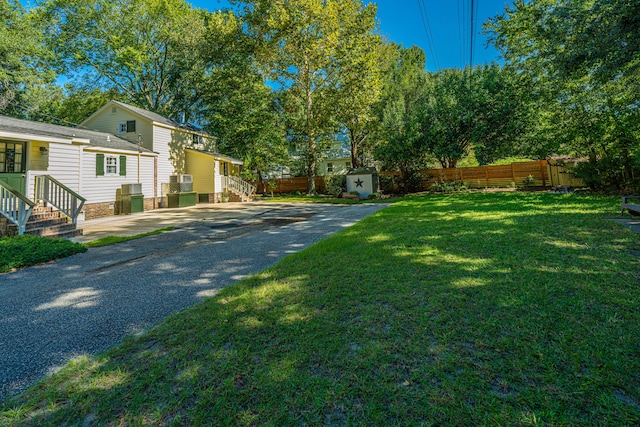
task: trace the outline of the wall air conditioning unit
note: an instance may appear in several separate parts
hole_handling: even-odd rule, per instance
[[[177,175],[171,175],[170,178],[170,183],[176,184],[191,183],[193,182],[192,175],[186,174],[179,174]]]
[[[134,183],[132,184],[122,184],[121,187],[121,195],[124,196],[137,195],[142,194],[142,188],[140,183]]]

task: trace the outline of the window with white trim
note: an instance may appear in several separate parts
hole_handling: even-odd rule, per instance
[[[116,156],[109,155],[105,155],[104,159],[105,169],[105,175],[118,175],[119,173],[119,158]]]
[[[136,121],[134,120],[129,120],[131,121],[119,122],[118,123],[118,134],[128,133],[131,132],[135,132],[136,130]]]

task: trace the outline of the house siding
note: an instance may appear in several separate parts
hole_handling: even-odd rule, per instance
[[[29,144],[30,146],[28,164],[28,169],[36,171],[45,171],[48,169],[49,159],[48,150],[45,155],[43,155],[40,149],[42,147],[49,150],[49,143],[43,142],[34,141]]]
[[[81,154],[82,146],[78,145],[62,144],[50,143],[48,150],[48,166],[46,170],[41,170],[37,171],[33,170],[29,171],[27,181],[26,196],[32,200],[34,196],[35,175],[49,175],[60,182],[73,191],[81,194],[80,182],[81,160]],[[35,160],[32,153],[31,161]]]
[[[159,195],[162,195],[162,183],[169,183],[169,176],[175,174],[174,170],[172,154],[170,149],[171,139],[171,130],[164,128],[154,127],[153,132],[154,150],[158,155],[158,174],[157,178],[158,186],[157,190]]]
[[[86,204],[105,203],[112,203],[116,201],[116,192],[120,189],[122,184],[138,183],[138,158],[137,154],[133,154],[113,153],[85,148],[84,153],[84,164],[82,180],[82,190],[80,194],[87,199]],[[112,175],[96,176],[96,159],[98,153],[107,155],[122,156],[126,156],[126,175]],[[142,192],[145,198],[153,198],[154,169],[154,161],[152,156],[144,155],[140,155],[140,181],[142,184]]]
[[[111,113],[111,107],[109,107],[88,121],[83,125],[88,129],[95,130],[112,134],[124,139],[126,139],[134,143],[138,143],[138,135],[141,136],[141,146],[153,151],[153,126],[147,120],[142,118],[119,107],[115,107],[117,112]],[[118,122],[125,122],[132,120],[136,120],[136,132],[118,134]]]
[[[214,185],[214,192],[217,193],[222,193],[223,189],[222,187],[221,168],[221,162],[218,160],[216,160],[214,166],[214,172],[215,176]]]
[[[210,155],[187,150],[186,155],[186,173],[193,175],[194,180],[193,183],[193,190],[200,194],[209,194],[215,192],[214,183],[214,165],[215,159]]]

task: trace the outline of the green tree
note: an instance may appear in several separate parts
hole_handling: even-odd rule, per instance
[[[382,99],[379,110],[381,125],[379,136],[380,141],[376,149],[376,159],[380,161],[383,169],[393,171],[400,171],[402,179],[402,191],[411,191],[415,185],[417,171],[426,166],[429,159],[427,155],[427,147],[421,127],[420,106],[424,103],[425,90],[427,83],[427,74],[425,70],[426,57],[421,49],[415,46],[407,49],[396,46],[396,54],[391,66],[386,75]]]
[[[211,64],[204,61],[200,51],[205,36],[215,28],[224,33],[228,14],[218,13],[212,14],[200,9],[195,9],[183,0],[130,0],[111,2],[100,0],[48,0],[38,7],[41,20],[47,29],[47,42],[57,55],[56,69],[61,73],[82,82],[76,85],[88,90],[98,89],[102,91],[115,90],[128,102],[165,115],[173,116],[184,110],[193,119],[201,104],[204,83]]]
[[[547,151],[589,157],[591,166],[586,172],[603,178],[599,185],[603,188],[612,185],[621,188],[633,183],[637,158],[633,148],[640,142],[640,48],[637,32],[640,22],[640,3],[636,0],[542,0],[531,2],[518,0],[501,15],[491,20],[487,27],[497,48],[503,53],[509,67],[530,80],[529,91],[544,124],[541,128],[534,128],[538,133],[529,138],[531,151],[540,151],[542,141]],[[613,176],[626,178],[612,180]]]
[[[380,36],[371,31],[364,32],[354,32],[353,37],[342,40],[338,47],[338,56],[343,59],[341,67],[337,102],[339,102],[339,121],[345,129],[351,154],[351,165],[355,168],[369,166],[366,161],[373,158],[373,137],[379,124],[376,108],[381,98],[383,86],[383,73],[389,59],[389,44],[385,43]]]
[[[258,57],[268,78],[279,85],[280,94],[279,101],[286,112],[289,131],[288,139],[298,147],[298,151],[305,160],[309,193],[315,192],[315,170],[322,151],[328,147],[339,127],[340,110],[338,101],[341,85],[348,81],[343,77],[348,65],[355,63],[347,49],[360,36],[374,32],[376,7],[372,4],[364,5],[360,0],[294,0],[285,2],[265,0],[246,1],[245,14],[248,32],[258,43]]]
[[[33,16],[22,7],[19,1],[11,0],[0,0],[0,54],[0,112],[17,116],[28,117],[31,110],[38,108],[41,101],[51,89],[50,85],[55,78],[55,74],[42,65],[43,60],[50,58],[51,52],[46,49],[42,42],[43,38],[42,34],[34,23]]]
[[[211,72],[203,98],[205,105],[204,119],[207,124],[206,129],[217,137],[218,147],[224,152],[244,160],[246,170],[254,172],[258,180],[262,181],[265,172],[287,164],[289,158],[281,108],[271,88],[267,85],[256,58],[256,46],[254,41],[242,32],[242,21],[236,20],[234,24],[235,28],[221,34],[217,32],[207,37],[205,48],[205,58],[218,64]],[[219,50],[224,50],[225,54],[221,56]]]

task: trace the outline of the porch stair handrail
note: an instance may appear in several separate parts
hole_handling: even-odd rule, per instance
[[[78,216],[86,200],[86,199],[73,191],[49,175],[40,175],[35,177],[35,199],[44,201],[50,204],[59,210],[64,214],[71,218],[73,224],[76,224]]]
[[[256,190],[255,186],[251,184],[236,176],[224,176],[224,187],[241,197],[242,201],[247,201]]]
[[[35,205],[35,203],[31,201],[23,195],[16,191],[0,183],[0,213],[17,226],[19,235],[24,234],[26,225]]]

